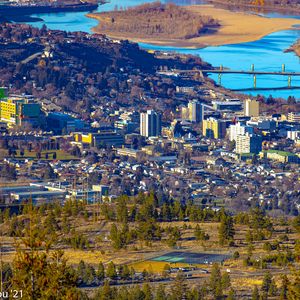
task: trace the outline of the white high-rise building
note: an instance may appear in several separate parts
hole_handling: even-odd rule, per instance
[[[140,134],[143,136],[147,137],[156,136],[160,136],[161,134],[161,115],[153,110],[147,110],[147,112],[145,113],[141,113],[140,116]]]
[[[251,126],[247,126],[238,122],[237,124],[231,125],[229,127],[229,140],[232,141],[237,139],[237,135],[244,135],[248,132],[249,133],[253,133],[253,128]]]

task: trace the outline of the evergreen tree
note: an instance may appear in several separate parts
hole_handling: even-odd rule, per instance
[[[153,298],[153,297],[150,285],[147,283],[146,282],[143,286],[142,290],[144,295],[144,298],[142,299],[147,300],[152,300]]]
[[[106,274],[107,277],[111,279],[116,279],[117,277],[116,267],[114,263],[112,262],[110,262],[107,267]]]
[[[286,275],[282,275],[281,280],[282,280],[282,284],[280,288],[280,300],[287,300],[288,289],[289,285],[289,281]]]
[[[230,276],[229,276],[228,272],[225,272],[222,276],[221,281],[222,289],[226,290],[227,289],[231,286]]]
[[[97,277],[99,281],[100,281],[104,280],[105,276],[105,270],[104,266],[102,262],[100,262],[98,266],[98,268],[96,274]]]
[[[235,232],[234,229],[233,218],[230,216],[228,216],[224,215],[221,219],[221,223],[219,229],[219,243],[222,245],[226,244],[225,243],[233,240]]]
[[[264,294],[272,296],[275,296],[277,291],[276,285],[274,281],[270,272],[266,272],[264,276],[261,289],[263,293]]]
[[[185,282],[184,280],[184,276],[181,270],[177,274],[176,278],[172,287],[172,291],[171,296],[172,300],[181,300],[186,298],[187,291],[187,287]]]
[[[214,263],[212,267],[209,283],[210,288],[216,300],[217,299],[221,299],[222,295],[223,295],[222,284],[222,280],[221,271],[219,265],[216,263]]]
[[[259,292],[257,286],[255,286],[252,293],[252,298],[250,299],[255,300],[259,300],[260,298]]]
[[[156,292],[154,300],[166,300],[167,298],[167,297],[164,286],[160,284],[156,290]]]

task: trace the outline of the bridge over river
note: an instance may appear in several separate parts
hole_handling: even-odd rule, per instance
[[[221,65],[219,69],[201,69],[203,70],[198,69],[186,70],[173,69],[172,72],[174,74],[179,74],[177,75],[184,74],[186,75],[191,74],[199,74],[202,78],[206,74],[214,74],[212,73],[218,74],[218,84],[221,85],[222,76],[226,74],[236,74],[253,75],[253,87],[240,89],[238,88],[233,90],[238,91],[253,90],[257,89],[257,76],[260,75],[284,76],[287,76],[287,86],[285,87],[270,88],[268,87],[259,88],[259,90],[268,90],[272,89],[276,90],[291,89],[300,89],[300,87],[292,86],[292,77],[296,76],[300,76],[300,72],[286,72],[284,63],[282,66],[281,71],[262,71],[256,70],[252,63],[250,70],[234,70],[225,68]],[[162,71],[161,74],[170,74],[170,71]]]

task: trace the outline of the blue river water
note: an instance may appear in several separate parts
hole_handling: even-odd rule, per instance
[[[225,67],[237,70],[250,70],[252,64],[255,64],[255,70],[268,71],[280,71],[284,63],[286,71],[295,72],[300,72],[300,59],[292,52],[287,53],[283,51],[292,45],[300,36],[300,31],[296,28],[270,34],[257,41],[245,43],[189,50],[191,49],[174,48],[141,44],[141,47],[149,49],[167,50],[198,55],[204,60],[215,66],[223,65]],[[288,86],[288,78],[283,76],[257,75],[257,87],[255,91],[249,89],[253,87],[253,75],[224,74],[222,78],[221,82],[224,87],[231,89],[246,89],[243,93],[255,95],[260,94],[260,95],[286,98],[289,96],[293,96],[300,100],[300,89],[286,90],[274,90],[273,88]],[[40,27],[44,24],[50,29],[56,29],[70,31],[78,31],[91,32],[92,27],[97,26],[97,21],[86,17],[84,12],[71,12],[69,13],[41,14],[32,16],[43,18],[43,22],[28,23],[32,25]],[[120,0],[111,0],[109,3],[99,6],[98,11],[106,11],[113,10],[116,6],[121,7],[125,7],[132,6],[147,2],[153,2],[153,0],[126,0],[121,2]],[[180,5],[195,4],[200,4],[204,2],[200,0],[168,0],[164,2],[175,2]],[[271,13],[266,16],[275,18],[282,17],[291,17],[300,18],[300,16],[283,15],[276,13]],[[292,86],[300,87],[300,77],[292,77]],[[218,75],[210,75],[214,80],[218,81]],[[266,87],[271,89],[267,90],[259,90]]]

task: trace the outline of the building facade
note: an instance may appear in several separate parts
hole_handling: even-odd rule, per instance
[[[249,126],[247,126],[239,122],[237,124],[231,125],[229,127],[229,140],[232,141],[237,139],[237,135],[244,135],[248,132],[249,133],[253,133],[253,128]]]
[[[236,142],[236,153],[240,154],[247,153],[259,153],[262,149],[262,138],[261,136],[247,133],[244,135],[237,135]]]
[[[244,103],[244,115],[247,116],[254,117],[258,117],[259,115],[259,102],[256,100],[247,99]]]
[[[162,127],[161,124],[161,115],[152,110],[149,110],[145,113],[141,113],[140,116],[140,134],[145,137],[158,136],[160,136]]]
[[[41,119],[41,109],[40,104],[36,103],[32,97],[28,96],[16,96],[14,97],[4,98],[0,100],[0,120],[8,124],[8,126],[13,126],[18,125],[22,126],[29,123],[32,127],[36,127],[40,125]]]
[[[218,139],[220,139],[225,138],[226,134],[226,132],[227,122],[224,120],[220,120],[213,118],[208,118],[207,120],[203,120],[202,125],[203,135],[209,138]]]

